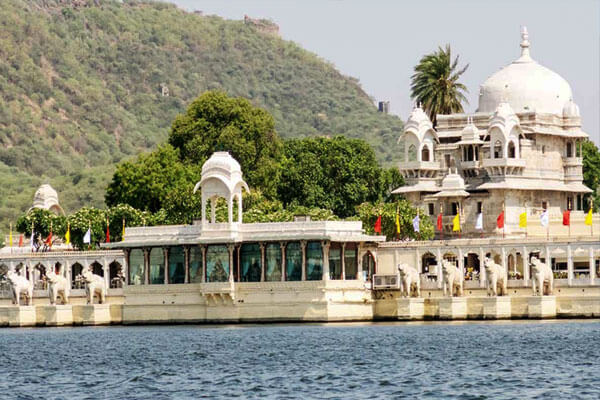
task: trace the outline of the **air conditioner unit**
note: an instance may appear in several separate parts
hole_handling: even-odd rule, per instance
[[[390,275],[378,274],[373,275],[373,290],[382,289],[399,289],[399,274]]]

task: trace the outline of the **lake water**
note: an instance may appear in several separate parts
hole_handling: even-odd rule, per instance
[[[98,399],[272,398],[291,399],[325,398],[330,399],[414,398],[437,399],[600,399],[600,321],[542,322],[375,324],[196,326],[172,326],[6,329],[0,330],[0,397],[8,399]]]

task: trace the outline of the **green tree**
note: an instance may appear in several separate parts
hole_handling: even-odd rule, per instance
[[[434,227],[430,218],[425,214],[423,210],[419,209],[420,221],[420,232],[416,233],[413,228],[413,220],[417,214],[417,208],[413,207],[408,200],[402,199],[396,202],[392,202],[364,203],[357,207],[357,212],[358,216],[363,223],[363,227],[368,234],[375,234],[374,229],[375,223],[380,215],[382,219],[382,234],[386,236],[387,240],[393,240],[397,238],[401,240],[413,239],[418,240],[428,240],[434,238]],[[396,220],[397,213],[399,217],[400,227],[400,233],[397,235]]]
[[[152,153],[141,154],[136,160],[124,162],[118,166],[106,191],[105,200],[108,206],[112,206],[123,203],[128,204],[136,209],[156,212],[162,208],[169,193],[179,188],[193,187],[200,178],[199,166],[193,165],[184,165],[179,158],[179,150],[174,148],[170,144],[165,144]]]
[[[81,250],[89,248],[87,244],[83,243],[83,239],[86,232],[90,229],[91,231],[91,241],[89,247],[93,249],[97,248],[99,243],[105,242],[106,232],[106,224],[107,212],[106,210],[89,207],[84,207],[68,217],[67,220],[70,225],[71,241],[72,245]]]
[[[468,64],[461,69],[458,69],[459,56],[452,61],[450,44],[447,44],[445,48],[439,47],[437,51],[422,57],[414,69],[415,73],[411,76],[411,98],[421,104],[435,126],[437,122],[436,116],[439,114],[447,114],[463,112],[463,103],[469,104],[465,95],[468,91],[465,85],[457,81],[468,68]]]
[[[130,227],[140,226],[154,224],[155,217],[150,212],[138,210],[127,204],[119,204],[106,210],[106,217],[108,217],[110,229],[110,240],[113,242],[121,241],[122,239],[123,226]]]
[[[46,239],[52,229],[53,238],[62,237],[66,231],[66,218],[61,215],[57,215],[48,210],[38,208],[34,208],[22,215],[17,219],[16,228],[17,231],[26,235],[27,237],[31,235],[32,224],[37,237],[38,234],[42,240]]]
[[[598,189],[600,186],[600,152],[597,146],[591,141],[587,141],[582,144],[583,160],[583,183],[594,191],[587,198],[588,202],[590,198],[594,198],[594,211],[598,211],[600,208],[600,193],[598,193]]]
[[[364,141],[357,139],[350,139],[340,136],[331,139],[323,137],[287,140],[284,146],[285,157],[282,165],[281,178],[278,190],[279,198],[286,206],[298,205],[332,210],[338,216],[344,218],[355,214],[355,207],[363,202],[384,200],[389,194],[390,189],[401,184],[401,177],[396,170],[386,170],[379,167],[373,149]]]
[[[240,163],[246,181],[251,187],[260,188],[267,197],[275,196],[279,174],[279,165],[282,147],[281,142],[275,130],[274,119],[266,110],[253,106],[247,99],[229,97],[226,93],[219,91],[207,91],[190,104],[185,114],[178,115],[173,122],[168,142],[179,151],[183,163],[201,165],[216,151],[228,151]]]

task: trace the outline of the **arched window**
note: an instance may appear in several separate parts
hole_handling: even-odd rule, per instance
[[[122,265],[118,261],[114,261],[109,264],[109,280],[111,288],[122,288],[124,280]]]
[[[481,266],[478,254],[474,253],[468,253],[464,258],[464,268],[465,280],[479,280],[480,268]]]
[[[516,158],[516,150],[515,145],[511,140],[508,145],[508,158]]]
[[[104,276],[104,272],[103,267],[99,262],[95,261],[90,265],[90,269],[91,269],[93,274],[98,275],[103,277]]]
[[[494,149],[493,154],[494,154],[494,158],[502,158],[502,145],[501,141],[497,140],[494,145]]]
[[[430,161],[430,154],[428,146],[424,145],[422,149],[421,157],[421,161]]]
[[[81,280],[77,279],[83,270],[83,266],[79,263],[76,263],[71,266],[71,285],[73,289],[80,289],[84,287],[83,283]]]
[[[467,161],[473,161],[474,159],[473,147],[472,146],[468,146],[467,149]]]
[[[364,255],[362,260],[362,264],[363,272],[365,279],[370,281],[372,277],[376,272],[376,264],[375,259],[373,255],[370,251],[367,251]]]
[[[572,152],[573,154],[572,148],[572,144],[571,142],[567,142],[566,151],[566,157],[568,158],[572,157]]]
[[[409,162],[413,161],[417,161],[417,150],[415,145],[413,144],[411,144],[408,149],[408,160]]]
[[[428,252],[422,256],[422,262],[421,273],[426,275],[436,280],[437,276],[436,266],[437,264],[437,259],[432,253]]]

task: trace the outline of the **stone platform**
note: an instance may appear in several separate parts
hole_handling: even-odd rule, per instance
[[[423,320],[425,311],[424,307],[424,303],[425,299],[421,298],[398,298],[397,301],[397,316],[399,320]]]
[[[7,317],[8,321],[8,325],[12,327],[27,327],[36,325],[36,306],[10,306],[6,308]]]
[[[87,305],[79,305],[73,306],[73,323],[79,325],[109,325],[111,322],[110,304],[89,304]]]
[[[532,296],[527,298],[528,312],[528,318],[537,319],[551,318],[555,318],[557,314],[556,300],[556,296]]]
[[[510,319],[512,315],[511,306],[511,298],[507,296],[499,296],[495,297],[487,297],[482,299],[483,307],[483,319]]]
[[[467,297],[445,297],[439,299],[439,319],[446,320],[463,319],[467,318]]]
[[[44,316],[44,322],[46,326],[65,326],[73,324],[73,306],[69,305],[49,305],[45,306],[38,306],[38,313],[42,313]]]

